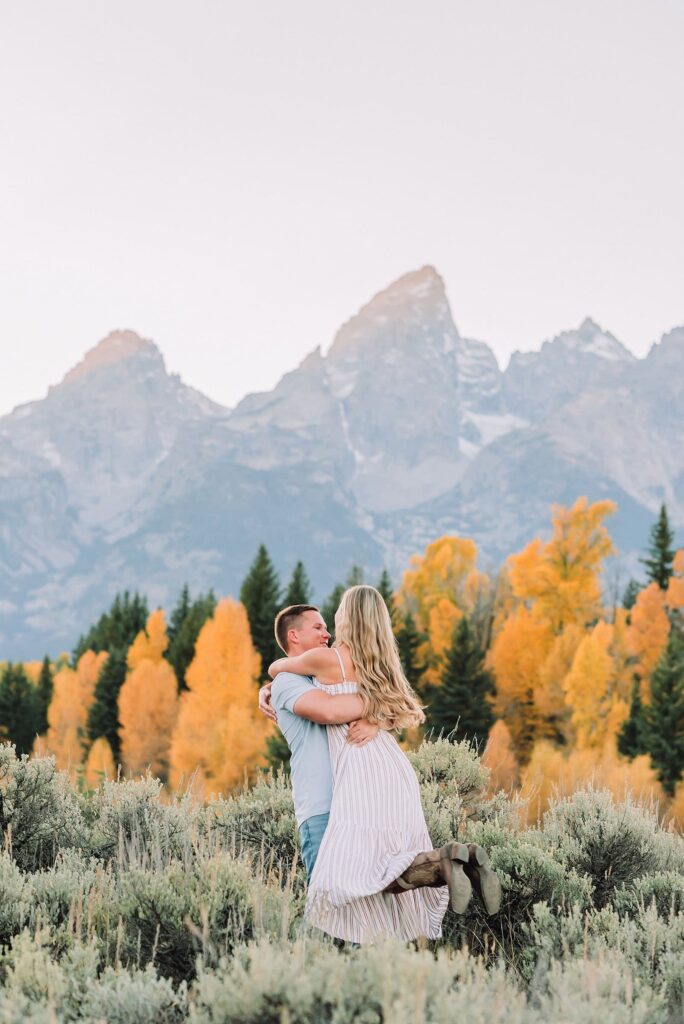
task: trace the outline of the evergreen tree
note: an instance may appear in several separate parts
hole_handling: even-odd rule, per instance
[[[102,614],[97,623],[91,627],[87,634],[80,638],[73,654],[73,665],[87,649],[97,652],[118,649],[127,650],[139,632],[144,628],[149,614],[146,599],[136,592],[132,598],[127,590],[123,595],[117,594],[109,611]]]
[[[396,639],[400,658],[406,678],[414,689],[420,691],[420,681],[424,668],[418,652],[425,638],[417,628],[413,616],[408,612],[404,615],[399,617],[399,622],[396,631]]]
[[[394,628],[397,618],[397,612],[394,597],[394,593],[391,579],[387,571],[384,567],[376,588],[382,596],[388,609],[393,626]]]
[[[101,737],[105,738],[109,744],[116,764],[120,759],[120,746],[118,710],[119,693],[126,677],[126,649],[117,648],[111,650],[99,674],[95,687],[93,702],[88,713],[87,724],[87,732],[90,740],[94,741]]]
[[[670,528],[666,505],[662,503],[658,520],[651,529],[650,540],[647,557],[639,560],[645,565],[648,579],[657,583],[661,590],[666,590],[671,576],[675,552],[673,547],[674,535]]]
[[[39,708],[36,690],[29,680],[21,663],[14,665],[10,662],[5,667],[0,678],[0,737],[15,744],[18,754],[30,753],[36,736],[39,718]]]
[[[684,639],[678,630],[672,629],[667,646],[651,678],[651,702],[644,708],[645,742],[658,776],[667,794],[673,796],[678,782],[684,771]]]
[[[290,773],[290,762],[291,752],[286,740],[279,729],[274,734],[268,737],[266,743],[266,760],[270,769],[277,770],[282,768],[288,776]]]
[[[488,698],[494,691],[492,676],[483,668],[484,653],[479,647],[468,619],[464,615],[454,630],[453,641],[444,665],[441,684],[432,691],[431,703],[428,709],[429,723],[437,732],[453,733],[456,739],[477,739],[481,743],[485,742],[494,720],[491,706]]]
[[[261,658],[261,677],[265,677],[269,664],[280,656],[274,634],[274,620],[279,607],[279,597],[280,587],[278,577],[266,548],[262,543],[259,548],[257,554],[241,587],[240,600],[246,610],[253,644]]]
[[[335,637],[335,614],[338,608],[343,594],[347,588],[342,584],[337,584],[321,608],[321,614],[331,635],[331,644]]]
[[[196,601],[191,601],[188,587],[185,584],[177,603],[171,614],[168,632],[169,644],[166,656],[167,660],[173,667],[176,674],[179,690],[187,690],[186,673],[195,653],[196,640],[204,624],[214,613],[216,606],[216,599],[212,589],[205,595],[200,594]]]
[[[47,713],[52,698],[54,686],[54,677],[50,660],[46,654],[43,660],[39,677],[37,684],[36,691],[38,715],[36,726],[38,734],[42,736],[46,734],[48,727]]]
[[[191,605],[190,591],[187,582],[183,586],[177,602],[169,617],[168,631],[169,641],[178,634],[182,626],[190,611]]]
[[[638,582],[631,578],[625,589],[622,600],[622,606],[629,611],[634,607],[641,589],[642,589]]]
[[[302,561],[298,561],[295,566],[292,577],[288,586],[282,602],[283,607],[287,607],[299,604],[310,604],[312,599],[310,580]]]
[[[349,572],[346,581],[346,588],[359,585],[364,582],[364,572],[362,567],[354,563]]]
[[[632,691],[629,716],[623,724],[618,737],[618,751],[622,756],[632,759],[647,752],[645,732],[644,710],[641,698],[639,678],[635,678]]]

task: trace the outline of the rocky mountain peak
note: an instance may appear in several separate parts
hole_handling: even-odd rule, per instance
[[[428,333],[432,325],[443,325],[448,332],[452,345],[459,334],[453,322],[442,278],[432,266],[425,266],[399,278],[372,298],[358,313],[344,324],[337,333],[330,351],[330,356],[334,358],[347,350],[356,348],[359,344],[366,345],[374,338],[392,338],[395,345],[398,338],[419,323],[423,332]]]
[[[104,369],[111,369],[113,366],[141,356],[146,357],[158,365],[159,369],[164,370],[164,363],[160,351],[152,341],[143,338],[131,330],[114,330],[88,351],[80,362],[67,373],[63,379],[62,384],[69,384],[87,377]]]
[[[611,361],[634,361],[636,357],[617,339],[609,332],[603,330],[595,321],[588,317],[583,320],[578,329],[562,333],[554,341],[564,345],[568,349]]]
[[[647,362],[660,364],[669,363],[680,362],[684,356],[684,324],[674,328],[663,336],[659,342],[654,343],[647,357]]]

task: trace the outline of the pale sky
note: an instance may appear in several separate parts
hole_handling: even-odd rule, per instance
[[[503,367],[514,349],[528,350],[590,315],[640,355],[684,317],[684,2],[671,0],[191,0],[0,0],[0,413],[40,396],[112,328],[131,328],[159,344],[169,369],[216,400],[230,406],[249,391],[268,389],[318,344],[327,349],[338,327],[376,292],[402,274],[430,262],[442,273],[460,333],[492,344]]]

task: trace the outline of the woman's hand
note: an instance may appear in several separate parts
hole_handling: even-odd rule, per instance
[[[353,722],[349,725],[347,737],[347,742],[357,746],[363,746],[374,739],[377,735],[379,731],[379,726],[371,723],[365,719],[360,719]]]

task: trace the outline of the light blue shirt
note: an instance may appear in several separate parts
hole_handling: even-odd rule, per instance
[[[291,751],[291,775],[297,826],[310,817],[330,812],[332,797],[332,773],[326,727],[294,714],[294,706],[299,697],[315,688],[310,677],[285,672],[277,675],[273,682],[271,696],[271,704],[276,713],[278,724],[286,739]]]

